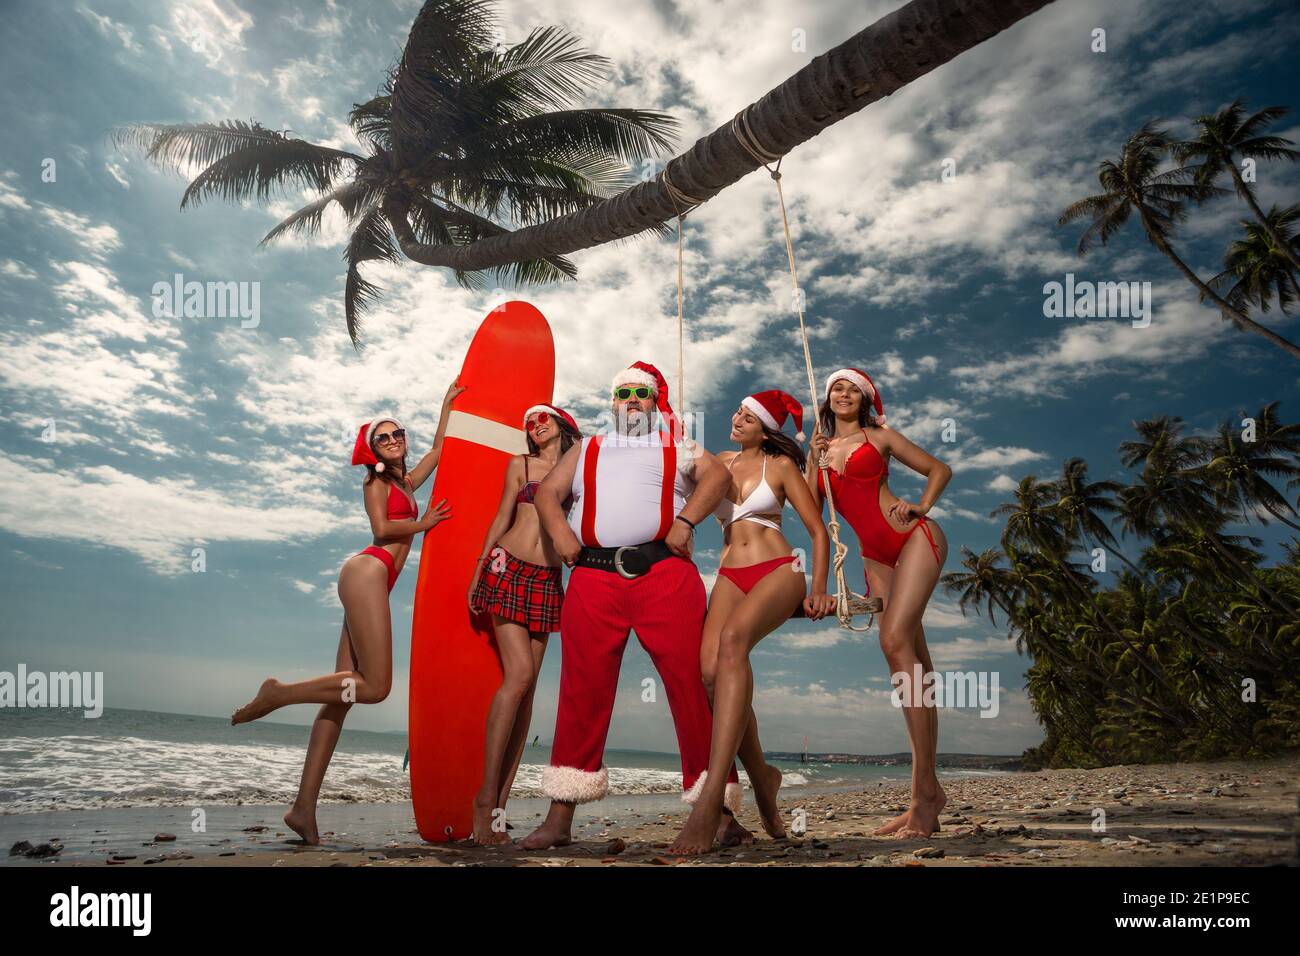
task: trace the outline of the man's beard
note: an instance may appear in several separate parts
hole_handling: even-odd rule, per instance
[[[620,433],[630,437],[649,435],[653,422],[652,416],[636,408],[628,408],[624,405],[616,414],[616,425]]]

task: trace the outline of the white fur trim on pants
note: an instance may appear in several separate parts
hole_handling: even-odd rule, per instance
[[[596,801],[605,797],[608,791],[608,770],[604,766],[597,772],[588,772],[573,767],[557,766],[548,766],[543,769],[541,786],[544,794],[554,800],[578,804]]]
[[[728,782],[725,787],[723,805],[734,814],[738,813],[743,800],[743,790],[741,784]],[[699,776],[691,788],[683,792],[682,798],[683,802],[694,805],[706,783],[708,771],[704,770]]]

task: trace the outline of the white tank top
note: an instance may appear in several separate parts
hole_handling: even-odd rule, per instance
[[[661,432],[646,436],[606,435],[584,437],[571,488],[574,501],[567,520],[584,545],[595,547],[617,547],[643,544],[663,536],[695,487],[692,476],[694,459],[699,455],[699,446],[691,439],[667,450],[667,456],[675,459],[670,491],[665,488],[664,474],[665,452]],[[593,441],[601,438],[598,449],[593,453]]]
[[[766,465],[767,455],[763,455],[762,470],[759,484],[746,499],[738,504],[729,500],[725,495],[714,510],[724,529],[737,521],[751,521],[779,531],[780,505],[775,494],[766,480]],[[734,456],[728,464],[729,472],[738,456]]]

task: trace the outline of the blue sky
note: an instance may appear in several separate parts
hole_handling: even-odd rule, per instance
[[[360,355],[347,342],[341,310],[343,223],[329,219],[320,238],[256,250],[259,238],[307,197],[293,194],[242,208],[215,202],[178,212],[184,181],[110,148],[104,134],[119,122],[252,119],[314,141],[354,149],[345,113],[372,94],[399,50],[418,3],[80,2],[6,4],[1,94],[8,130],[0,152],[0,668],[105,670],[108,706],[226,715],[268,675],[299,679],[330,667],[341,621],[334,585],[340,562],[369,542],[346,430],[382,409],[396,409],[421,450],[432,437],[440,399],[493,295],[460,291],[443,272],[409,264],[370,270],[386,293],[368,321]],[[1294,420],[1300,367],[1268,343],[1229,330],[1135,230],[1079,261],[1075,229],[1054,225],[1067,203],[1096,191],[1095,167],[1147,118],[1162,117],[1175,132],[1240,95],[1252,106],[1300,104],[1288,58],[1299,33],[1288,2],[1061,2],[798,148],[783,163],[819,377],[841,364],[867,368],[880,384],[892,425],[954,466],[954,479],[936,514],[957,553],[995,544],[1000,528],[987,516],[1023,474],[1053,475],[1074,454],[1089,460],[1094,478],[1124,478],[1116,450],[1137,418],[1176,413],[1197,430],[1277,398]],[[505,40],[560,23],[614,62],[611,76],[587,102],[666,109],[683,121],[682,147],[896,4],[851,2],[590,3],[547,0],[500,5]],[[687,220],[687,407],[703,417],[707,447],[724,450],[729,417],[743,395],[778,386],[807,399],[771,182],[752,174]],[[636,358],[676,369],[672,243],[645,239],[575,254],[579,282],[522,293],[551,320],[558,346],[556,400],[591,423],[611,373]],[[765,746],[883,752],[907,748],[901,718],[886,701],[886,671],[874,639],[800,621],[769,637],[755,653],[756,705]],[[925,620],[938,667],[998,671],[1003,691],[999,717],[945,713],[942,750],[1016,753],[1042,736],[1021,690],[1025,662],[987,621],[963,617],[941,592]],[[1152,282],[1155,319],[1143,330],[1122,319],[1045,319],[1043,284],[1077,279]],[[152,315],[151,288],[179,272],[187,279],[260,283],[260,323]],[[610,745],[674,750],[666,704],[642,704],[639,681],[653,670],[633,641],[626,660]],[[403,728],[415,556],[393,595],[396,683],[390,700],[349,718],[366,729]],[[1230,197],[1195,212],[1177,246],[1202,277],[1213,274],[1245,208]],[[1296,201],[1300,170],[1272,165],[1258,173],[1262,203]],[[553,726],[559,645],[544,667],[533,731],[548,740]],[[698,564],[711,585],[721,540],[712,526],[700,536]],[[894,491],[915,500],[922,483],[895,467]],[[1270,325],[1296,340],[1300,321],[1269,313]],[[1300,120],[1289,115],[1276,131],[1300,141]],[[191,548],[206,548],[207,572],[191,572]],[[1091,52],[1095,28],[1106,29],[1106,52]],[[945,418],[956,423],[955,442],[939,438]],[[311,707],[275,718],[306,723]]]

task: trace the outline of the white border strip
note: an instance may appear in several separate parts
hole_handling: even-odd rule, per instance
[[[449,417],[445,436],[458,438],[501,451],[510,454],[526,454],[528,449],[525,435],[522,429],[505,425],[499,422],[453,409]]]

